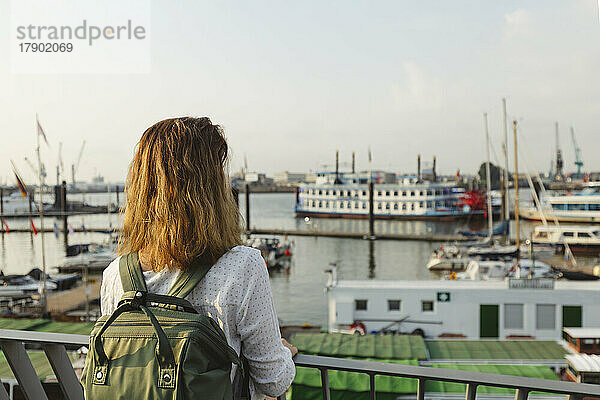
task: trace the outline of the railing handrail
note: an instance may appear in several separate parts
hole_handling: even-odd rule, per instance
[[[368,361],[299,354],[294,358],[296,366],[363,373],[370,375],[384,375],[426,380],[499,387],[513,389],[525,389],[532,391],[561,394],[572,394],[600,396],[600,385],[562,381],[506,375],[440,368],[377,362],[378,361]]]
[[[565,394],[578,398],[586,396],[600,396],[600,385],[549,380],[544,379],[428,367],[329,357],[299,354],[294,357],[295,366],[319,369],[321,373],[323,394],[325,399],[329,399],[329,387],[328,370],[335,370],[367,374],[370,378],[371,399],[375,399],[375,376],[380,375],[418,379],[417,398],[424,399],[426,381],[437,381],[467,384],[467,399],[474,400],[478,386],[490,386],[517,390],[516,399],[526,399],[530,392]],[[0,344],[13,371],[27,398],[32,399],[46,399],[45,395],[25,350],[25,344],[39,344],[44,350],[56,375],[65,395],[69,399],[83,399],[83,391],[77,380],[64,347],[88,346],[90,336],[68,334],[10,330],[0,329]],[[8,398],[2,385],[0,385],[0,400]]]

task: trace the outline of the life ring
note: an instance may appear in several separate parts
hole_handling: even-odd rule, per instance
[[[350,327],[350,333],[352,334],[356,334],[365,335],[366,331],[366,327],[365,326],[362,322],[358,321],[356,322],[354,322]]]

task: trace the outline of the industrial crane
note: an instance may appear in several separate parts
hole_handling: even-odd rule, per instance
[[[86,141],[84,140],[81,147],[76,164],[72,164],[71,173],[72,171],[72,184],[75,185],[76,181],[75,182],[75,177],[81,162],[82,156]]]
[[[577,143],[575,136],[573,127],[570,128],[571,137],[574,149],[575,155],[575,160],[574,164],[577,166],[577,171],[575,175],[574,173],[574,178],[578,179],[582,179],[583,177],[583,173],[582,175],[581,170],[584,164],[582,159],[581,156],[581,150]]]

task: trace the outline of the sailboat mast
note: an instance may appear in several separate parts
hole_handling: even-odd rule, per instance
[[[38,128],[39,123],[37,113],[36,115],[36,128],[37,148],[38,170],[39,186],[38,191],[40,224],[42,261],[42,315],[45,315],[47,311],[47,293],[46,270],[45,250],[44,239],[44,216],[43,211],[42,188],[42,171],[40,151],[40,135]]]
[[[490,241],[493,236],[493,217],[492,208],[491,187],[490,164],[489,136],[488,119],[487,113],[484,113],[484,124],[486,139],[486,174],[487,196],[487,203],[488,225],[488,229]]]
[[[518,179],[518,162],[517,139],[517,122],[515,119],[513,122],[514,152],[514,165],[515,169],[514,174],[515,200],[515,231],[517,254],[517,264],[519,260],[520,237],[519,224],[519,202]]]
[[[502,99],[503,111],[503,121],[504,139],[503,148],[505,160],[504,176],[505,192],[505,213],[504,217],[506,221],[510,221],[510,207],[509,190],[508,167],[509,163],[508,156],[508,133],[507,122],[506,103],[506,99],[504,98]]]

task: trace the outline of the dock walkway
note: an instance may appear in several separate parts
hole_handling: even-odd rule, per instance
[[[69,311],[73,310],[85,305],[86,301],[86,285],[81,285],[72,289],[50,294],[48,295],[47,304],[47,308],[50,313],[62,314]],[[88,300],[91,302],[97,300],[100,296],[101,279],[98,279],[88,285],[89,291]]]

